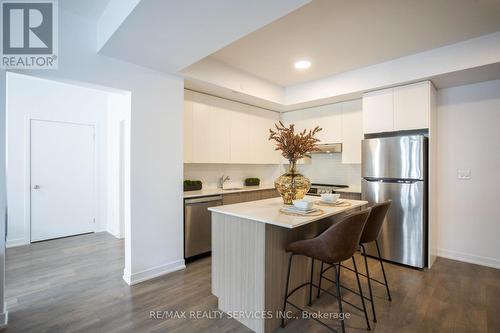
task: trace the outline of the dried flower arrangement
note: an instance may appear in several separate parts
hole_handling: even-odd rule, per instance
[[[290,161],[296,161],[304,157],[307,153],[318,150],[316,143],[321,141],[314,136],[323,129],[318,126],[309,131],[305,130],[299,133],[295,133],[294,124],[290,124],[287,128],[281,121],[274,126],[276,130],[270,129],[269,141],[273,140],[276,142],[276,146],[275,150],[281,150],[283,157]]]

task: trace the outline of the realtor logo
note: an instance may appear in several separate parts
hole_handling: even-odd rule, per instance
[[[1,2],[2,32],[2,52],[1,67],[7,69],[57,69],[57,4],[56,0],[9,1],[5,0]]]

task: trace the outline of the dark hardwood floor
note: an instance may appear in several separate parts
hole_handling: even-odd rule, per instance
[[[122,280],[123,268],[123,242],[105,233],[98,233],[38,243],[22,247],[7,249],[6,266],[6,300],[9,313],[9,326],[1,332],[247,332],[251,331],[226,315],[221,318],[192,320],[186,319],[150,319],[150,311],[180,311],[217,310],[216,298],[210,293],[210,258],[190,263],[186,269],[130,287]],[[372,332],[500,332],[500,270],[439,258],[431,271],[420,271],[387,264],[387,269],[393,300],[389,303],[385,298],[385,289],[381,286],[375,286],[378,323],[372,323]],[[286,328],[278,332],[329,332],[324,327],[311,320],[291,320]],[[347,332],[366,332],[363,317],[355,309],[345,306],[344,311],[352,313],[353,318],[346,322]],[[336,311],[336,300],[324,295],[312,305],[313,310]],[[346,284],[355,287],[353,275],[345,271],[342,277]],[[374,261],[370,267],[372,275],[380,276],[379,266]],[[357,301],[353,294],[345,294],[346,298]]]

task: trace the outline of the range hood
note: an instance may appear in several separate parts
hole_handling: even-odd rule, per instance
[[[340,143],[330,143],[326,144],[319,144],[316,146],[319,150],[308,153],[310,154],[318,154],[337,153],[341,153],[342,151],[342,144]]]

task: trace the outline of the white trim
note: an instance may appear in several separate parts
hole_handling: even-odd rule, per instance
[[[114,237],[118,239],[123,239],[125,238],[124,235],[123,235],[119,233],[115,233],[111,232],[108,230],[105,231],[107,232]]]
[[[26,163],[25,168],[26,172],[25,177],[25,205],[26,209],[25,214],[25,238],[26,240],[24,245],[31,244],[31,125],[33,120],[38,121],[67,124],[79,125],[92,127],[93,133],[93,157],[94,162],[93,179],[94,184],[93,189],[94,195],[93,211],[94,221],[94,228],[93,232],[99,232],[98,225],[100,225],[100,221],[97,221],[97,209],[98,205],[97,196],[97,190],[98,186],[97,181],[97,172],[98,168],[97,161],[96,130],[96,124],[91,122],[78,122],[47,118],[34,117],[30,115],[27,115],[25,120],[26,140]]]
[[[30,244],[29,239],[28,241],[24,238],[18,238],[16,239],[7,239],[6,242],[6,248],[10,248],[19,246],[28,245]]]
[[[27,244],[31,244],[31,116],[26,114],[25,119],[25,139],[26,139],[24,147],[25,149],[25,169],[24,186],[25,190],[24,194],[25,208],[25,216],[24,221],[25,239]]]
[[[500,260],[495,258],[468,254],[456,251],[438,248],[438,256],[441,257],[464,262],[485,266],[500,269]]]
[[[116,234],[106,229],[101,231],[101,232],[105,232],[114,237],[118,239],[122,239],[125,237],[123,237],[118,233],[116,233]]]
[[[8,323],[8,311],[6,310],[2,313],[0,313],[0,329],[7,327]],[[4,308],[6,308],[6,306],[4,303]]]
[[[184,259],[176,261],[170,263],[158,266],[150,269],[135,273],[131,274],[124,270],[123,278],[129,285],[133,285],[142,282],[176,271],[186,268]]]

